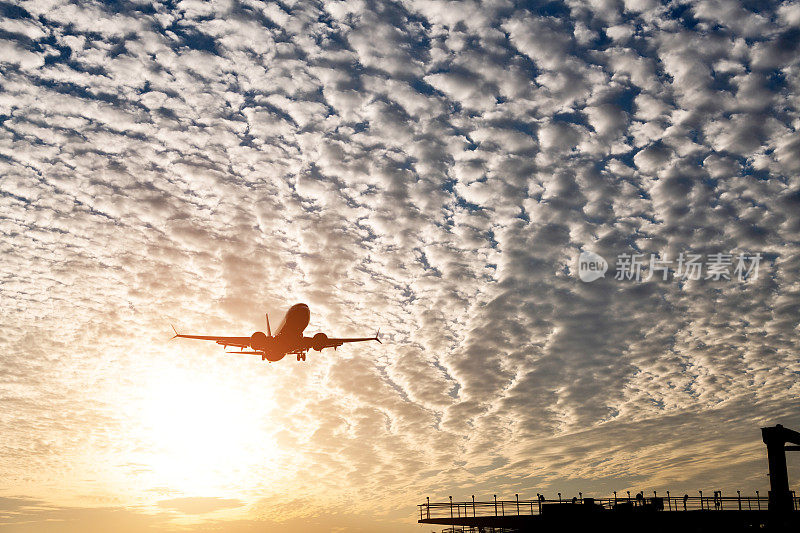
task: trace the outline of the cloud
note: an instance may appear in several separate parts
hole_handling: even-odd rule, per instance
[[[167,500],[162,500],[158,502],[158,506],[165,509],[174,510],[186,514],[205,514],[224,509],[240,507],[244,503],[235,499],[227,499],[212,497],[190,497],[186,498],[175,498]]]
[[[44,57],[40,54],[26,50],[12,41],[6,40],[0,40],[0,53],[2,56],[2,62],[18,66],[26,70],[41,67],[44,63]]]
[[[550,3],[522,8],[506,2],[326,2],[291,5],[215,2],[76,4],[55,0],[4,6],[0,34],[0,189],[2,345],[0,392],[4,404],[3,520],[58,528],[78,508],[83,519],[163,530],[184,526],[241,528],[283,521],[285,528],[357,528],[373,519],[399,531],[416,527],[409,507],[428,494],[600,492],[648,486],[679,491],[713,480],[731,490],[765,490],[758,425],[797,425],[797,323],[798,214],[797,2],[759,8],[727,1],[698,1],[670,7],[646,0]],[[269,365],[198,343],[166,343],[170,321],[185,331],[249,335],[299,300],[312,306],[311,334],[366,335],[380,327],[385,344],[349,346]],[[760,275],[749,281],[616,280],[618,255],[642,253],[647,276],[651,257],[676,261],[682,253],[762,254]],[[606,278],[583,284],[577,277],[577,256],[590,249],[610,262]]]

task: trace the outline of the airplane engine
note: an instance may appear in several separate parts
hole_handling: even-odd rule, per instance
[[[268,342],[268,339],[265,333],[258,331],[251,335],[250,341],[251,347],[255,350],[266,350]]]
[[[326,345],[328,338],[326,334],[322,333],[318,333],[313,336],[311,344],[312,348],[317,351],[321,351]]]

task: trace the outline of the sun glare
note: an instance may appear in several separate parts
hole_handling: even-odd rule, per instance
[[[273,469],[278,454],[268,426],[271,404],[270,395],[259,395],[254,391],[245,387],[232,376],[221,377],[205,369],[201,372],[190,369],[162,369],[144,388],[142,403],[136,411],[137,425],[131,436],[135,445],[131,461],[138,465],[151,487],[161,487],[171,494],[192,495],[227,494],[240,493],[244,487],[251,489],[263,483]]]

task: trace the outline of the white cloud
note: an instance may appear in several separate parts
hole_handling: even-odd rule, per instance
[[[515,9],[511,3],[438,2],[287,4],[181,2],[178,8],[46,2],[22,2],[30,14],[3,20],[0,47],[0,176],[3,332],[0,390],[7,416],[0,424],[10,454],[0,470],[14,493],[85,505],[109,497],[127,507],[200,496],[247,505],[215,509],[256,521],[297,506],[287,492],[303,492],[318,505],[295,514],[336,514],[355,494],[366,495],[357,511],[392,522],[397,530],[416,527],[406,511],[416,495],[473,490],[478,469],[487,490],[554,493],[570,479],[581,479],[585,493],[602,490],[607,478],[674,490],[713,478],[721,487],[764,490],[760,450],[756,427],[774,420],[797,425],[796,278],[798,259],[798,56],[792,40],[796,2],[756,14],[733,2],[696,2],[680,13],[644,0],[570,2],[566,11],[545,14]],[[241,417],[223,422],[253,431],[234,455],[243,461],[224,468],[193,469],[191,453],[170,455],[146,433],[149,395],[165,372],[197,400],[218,394]],[[362,336],[380,325],[385,344],[311,354],[305,364],[287,360],[269,366],[198,344],[165,344],[171,319],[187,330],[249,334],[297,300],[312,305],[311,332]],[[763,275],[751,282],[624,282],[608,278],[587,285],[575,279],[575,257],[587,248],[609,259],[635,250],[676,258],[679,252],[763,252]],[[674,466],[702,447],[716,450],[702,467]],[[189,495],[186,487],[203,482],[210,493]],[[352,524],[339,516],[326,526]]]
[[[44,58],[42,54],[29,51],[19,46],[12,41],[6,40],[0,40],[0,62],[19,66],[24,69],[33,69],[44,65]]]

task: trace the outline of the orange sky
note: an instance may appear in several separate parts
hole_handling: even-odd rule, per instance
[[[797,38],[800,4],[791,1],[759,11],[736,2],[701,0],[665,6],[650,0],[542,3],[522,9],[502,0],[455,3],[431,0],[387,2],[81,2],[30,0],[3,7],[0,19],[0,461],[0,531],[399,531],[430,531],[416,524],[417,503],[433,500],[572,494],[608,496],[613,490],[767,492],[766,458],[758,427],[780,423],[799,430],[798,279],[800,253]],[[383,344],[363,343],[270,364],[198,341],[170,340],[172,323],[184,333],[240,336],[264,329],[265,311],[276,325],[289,306],[302,301],[311,307],[310,335],[365,336],[380,328]],[[681,277],[675,266],[687,254],[727,256],[726,279]],[[640,254],[645,275],[657,261],[671,261],[667,278],[626,279],[617,258]],[[605,278],[588,281],[579,276],[578,256],[588,250],[607,260]],[[736,257],[761,257],[759,274],[740,278]],[[800,465],[790,458],[790,479],[798,479]]]

